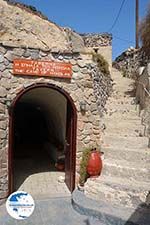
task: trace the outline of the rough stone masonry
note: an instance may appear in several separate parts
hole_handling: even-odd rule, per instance
[[[79,161],[82,151],[85,146],[100,144],[101,129],[100,126],[101,117],[100,116],[104,109],[107,98],[111,89],[111,79],[109,75],[102,74],[97,67],[96,63],[93,63],[91,51],[94,51],[94,47],[98,48],[100,52],[102,46],[104,57],[109,63],[111,68],[111,36],[107,34],[99,35],[86,35],[86,39],[68,28],[62,28],[44,18],[38,13],[25,6],[18,3],[11,3],[8,1],[0,0],[0,85],[0,199],[4,199],[8,196],[9,190],[8,178],[9,152],[9,114],[10,106],[19,92],[25,88],[37,83],[48,83],[56,85],[66,91],[72,98],[77,110],[77,150],[76,157],[77,161],[76,166],[76,172],[79,172]],[[72,64],[72,77],[69,81],[65,79],[49,77],[30,76],[14,76],[12,68],[13,68],[13,60],[17,58],[21,59],[44,60],[59,62],[64,62]],[[87,107],[85,115],[81,114],[80,105],[81,100],[85,101]]]

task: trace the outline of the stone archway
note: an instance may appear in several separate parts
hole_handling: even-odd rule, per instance
[[[41,137],[41,143],[43,147],[43,142],[47,142],[44,140],[49,140],[49,137],[53,135],[59,143],[63,144],[64,153],[65,157],[65,182],[71,192],[75,189],[75,176],[76,154],[76,131],[77,115],[75,106],[72,99],[68,93],[62,89],[55,85],[51,84],[34,84],[30,86],[25,88],[19,92],[11,105],[9,114],[10,118],[9,131],[9,192],[14,191],[14,160],[15,154],[20,154],[20,149],[17,153],[16,147],[19,142],[16,136],[22,136],[22,140],[30,140],[29,136],[31,136],[32,144],[34,138],[39,141]],[[19,129],[16,124],[20,124],[23,120],[21,114],[25,116],[24,112],[30,111],[31,120],[33,122],[32,127],[30,121],[30,133],[29,128],[25,128],[25,124],[27,125],[26,121],[22,126],[24,131],[20,131],[19,135],[17,134],[16,129],[20,130]],[[47,127],[46,129],[47,124],[49,125],[49,131]],[[37,130],[42,133],[36,133]],[[46,118],[46,123],[43,122]],[[36,129],[33,128],[37,125]],[[31,115],[33,113],[33,118]]]

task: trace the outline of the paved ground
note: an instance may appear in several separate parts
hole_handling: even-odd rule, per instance
[[[65,183],[63,181],[65,177],[65,172],[57,171],[52,161],[46,151],[40,147],[36,145],[30,146],[26,145],[28,146],[21,146],[21,155],[15,159],[14,181],[14,191],[18,190],[25,191],[32,195],[34,199],[43,199],[49,197],[61,197],[70,196],[70,192],[67,187]]]
[[[46,197],[70,196],[70,192],[67,187],[65,183],[63,181],[65,176],[65,172],[56,171],[55,167],[47,160],[47,161],[39,159],[33,160],[26,159],[28,160],[22,159],[24,160],[19,160],[17,163],[17,167],[15,175],[15,184],[16,188],[14,189],[18,190],[25,191],[29,193],[34,197],[32,198],[40,199]],[[27,167],[24,165],[28,165]]]
[[[46,200],[35,201],[36,206],[34,212],[28,219],[24,220],[16,220],[10,217],[7,212],[5,208],[5,203],[4,205],[0,207],[0,225],[84,225],[88,224],[87,221],[87,216],[83,216],[77,213],[72,207],[71,202],[71,198],[69,197],[62,197],[58,198],[50,198]]]
[[[72,208],[71,199],[71,194],[66,185],[63,181],[65,174],[64,172],[57,171],[53,164],[47,155],[41,155],[39,156],[36,152],[36,157],[31,155],[26,156],[28,157],[21,157],[15,160],[15,171],[14,178],[15,190],[20,190],[25,191],[32,195],[32,196],[35,201],[35,208],[34,212],[28,219],[24,220],[16,220],[10,217],[6,210],[5,203],[0,208],[0,225],[64,225],[84,225],[88,224],[87,220],[87,216],[83,216],[78,213]]]

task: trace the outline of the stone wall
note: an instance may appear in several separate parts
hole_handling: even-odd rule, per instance
[[[143,109],[146,107],[146,98],[148,97],[146,91],[147,89],[148,93],[150,90],[150,64],[148,63],[149,64],[145,67],[143,67],[139,68],[138,79],[137,78],[136,89],[136,99],[139,104],[140,104],[140,108]],[[144,88],[146,89],[145,91]]]
[[[11,103],[19,92],[23,89],[35,83],[49,83],[54,84],[62,88],[69,93],[73,100],[75,104],[77,111],[78,115],[77,126],[77,173],[79,170],[79,160],[81,156],[82,151],[85,146],[94,145],[99,145],[100,141],[100,112],[103,112],[106,101],[108,97],[110,91],[111,83],[110,76],[106,77],[102,74],[96,69],[96,65],[92,61],[92,56],[89,54],[69,53],[64,53],[38,50],[32,49],[21,48],[5,47],[1,45],[0,48],[0,84],[1,82],[0,91],[0,198],[6,197],[8,193],[8,146],[9,142],[8,138],[9,128],[9,119],[8,108],[7,106],[9,102]],[[68,79],[41,77],[30,77],[30,79],[25,76],[18,76],[13,75],[12,69],[13,65],[13,59],[17,58],[32,59],[45,60],[49,60],[61,62],[68,62],[72,64],[73,73],[70,82]],[[85,114],[83,115],[80,110],[80,102],[81,100],[86,102],[87,110]]]
[[[4,0],[0,0],[0,13],[1,17],[0,24],[0,43],[4,45],[15,47],[16,46],[21,46],[26,48],[30,48],[41,49],[45,51],[51,50],[56,51],[63,51],[84,52],[86,48],[102,48],[101,53],[105,51],[104,56],[110,63],[111,57],[110,52],[107,57],[107,47],[111,47],[112,38],[110,34],[79,34],[69,28],[63,28],[50,21],[39,12],[33,7],[28,7],[20,3],[16,3],[12,1]]]
[[[79,164],[83,148],[90,145],[99,145],[101,133],[101,116],[105,109],[105,104],[111,90],[111,78],[109,74],[105,75],[99,71],[97,66],[93,61],[91,51],[103,53],[111,68],[111,36],[107,34],[96,34],[80,35],[68,28],[63,28],[48,20],[39,13],[35,12],[29,8],[19,3],[13,5],[10,1],[0,0],[0,13],[1,17],[0,24],[0,104],[0,199],[6,198],[8,191],[8,167],[9,127],[9,113],[8,115],[9,106],[21,90],[33,84],[40,83],[47,83],[54,84],[63,89],[71,96],[76,107],[77,111],[77,152],[76,156],[77,160],[77,166],[76,171],[79,172]],[[13,73],[13,60],[17,58],[40,60],[46,60],[60,62],[67,62],[72,64],[72,77],[70,80],[61,78],[24,76],[19,75],[15,76]],[[86,102],[86,113],[82,115],[80,108],[80,102],[82,101]]]
[[[113,66],[121,71],[122,71],[122,75],[127,77],[134,78],[136,77],[138,69],[141,66],[145,66],[147,64],[148,60],[144,53],[141,49],[136,49],[132,47],[131,47],[128,49],[115,59],[114,63],[113,61]]]
[[[108,62],[109,66],[109,69],[111,73],[112,63],[112,36],[109,34],[105,33],[103,34],[81,34],[82,39],[83,37],[85,48],[85,50],[89,52],[96,52],[102,55],[107,62]]]
[[[81,34],[82,37],[84,41],[85,46],[88,47],[99,48],[101,45],[101,47],[104,46],[111,46],[112,44],[112,37],[111,35],[106,33],[107,34],[103,33],[103,34],[86,33],[87,34]]]
[[[10,46],[22,46],[22,47],[39,49],[48,50],[57,50],[61,51],[66,50],[71,50],[70,43],[68,37],[63,29],[54,23],[45,19],[41,18],[41,16],[24,7],[22,4],[12,4],[9,2],[2,0],[0,0],[0,18],[1,16],[0,25],[0,43]]]
[[[138,78],[136,82],[136,101],[139,105],[139,113],[142,119],[142,124],[145,126],[144,135],[150,137],[150,63],[148,63],[146,67],[143,67],[139,68]],[[149,141],[149,145],[148,145],[150,148],[150,138]]]

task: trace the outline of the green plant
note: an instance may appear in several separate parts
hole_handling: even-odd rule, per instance
[[[82,157],[80,164],[80,177],[79,181],[80,185],[83,185],[84,184],[86,180],[88,175],[87,172],[87,164],[90,156],[91,150],[91,148],[86,148],[83,150]]]
[[[101,72],[107,75],[111,74],[110,73],[109,68],[109,64],[108,63],[101,54],[97,53],[93,52],[95,53],[92,53],[92,57],[94,62],[96,62],[98,67]]]
[[[79,181],[80,185],[84,185],[85,182],[88,177],[87,168],[88,161],[92,150],[95,149],[100,152],[100,148],[96,145],[96,147],[88,147],[83,150],[82,154],[82,158],[80,164],[80,177]]]

